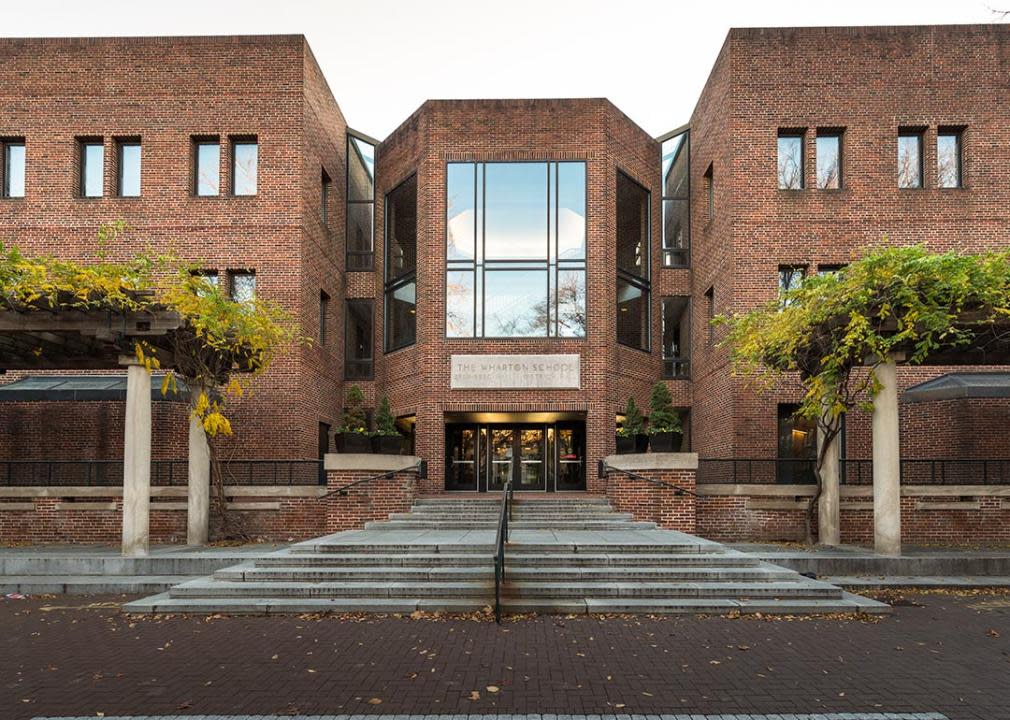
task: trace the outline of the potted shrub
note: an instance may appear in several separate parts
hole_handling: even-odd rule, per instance
[[[372,448],[374,453],[397,455],[401,453],[401,436],[396,427],[394,418],[391,412],[388,397],[382,396],[375,418],[376,430],[371,434]]]
[[[669,390],[664,382],[660,381],[653,386],[650,397],[649,431],[651,447],[653,452],[672,452],[679,448],[682,435],[682,426],[680,418],[672,404],[672,399]]]
[[[633,398],[629,398],[625,409],[622,427],[617,430],[617,454],[640,453],[647,452],[649,437],[645,434],[643,418]]]
[[[342,428],[334,436],[338,452],[345,453],[371,453],[371,444],[367,429],[364,407],[364,395],[358,386],[352,385],[347,390],[344,405]]]

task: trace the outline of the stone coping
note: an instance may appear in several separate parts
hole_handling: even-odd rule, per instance
[[[608,467],[635,472],[670,470],[694,470],[698,468],[699,461],[697,453],[635,453],[633,454],[615,454],[607,456],[604,461]]]
[[[805,497],[814,495],[815,487],[809,484],[734,484],[730,483],[718,484],[698,484],[696,491],[698,495],[707,496]],[[1010,485],[902,485],[900,494],[905,497],[959,497],[963,496],[982,497],[1010,497]],[[839,489],[840,498],[859,498],[872,497],[873,491],[872,485],[842,485]]]
[[[53,497],[121,497],[123,493],[123,486],[27,486],[25,487],[0,487],[0,498]],[[247,497],[319,497],[327,492],[327,487],[318,485],[269,485],[259,486],[225,485],[225,494],[230,497],[240,496]],[[151,486],[151,498],[187,498],[188,490],[187,486]]]
[[[367,453],[331,453],[324,456],[324,470],[329,471],[374,472],[378,473],[413,469],[420,462],[420,458],[413,456],[377,454]]]

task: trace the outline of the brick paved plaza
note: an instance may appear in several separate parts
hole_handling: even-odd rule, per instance
[[[954,720],[1010,718],[1010,594],[911,594],[898,603],[893,616],[880,619],[736,619],[721,617],[615,618],[544,616],[511,620],[502,626],[470,619],[268,617],[126,617],[118,611],[124,597],[66,596],[20,600],[0,599],[0,632],[5,650],[0,659],[0,716],[7,720],[67,716],[118,716],[442,714],[720,714],[941,713]]]

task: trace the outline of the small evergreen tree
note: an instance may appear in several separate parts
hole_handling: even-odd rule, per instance
[[[367,424],[364,409],[364,396],[360,388],[355,385],[351,385],[346,392],[343,415],[343,432],[367,433]]]
[[[387,396],[382,396],[375,418],[376,428],[375,434],[382,436],[394,436],[399,434],[395,424],[395,419],[391,412],[389,401]]]
[[[659,381],[652,387],[650,399],[649,430],[651,434],[670,432],[682,432],[682,427],[680,418],[673,407],[671,395],[668,388],[664,382]]]
[[[627,403],[624,413],[624,419],[622,427],[617,433],[622,436],[632,436],[644,433],[644,423],[642,415],[635,402],[634,398],[629,397]]]

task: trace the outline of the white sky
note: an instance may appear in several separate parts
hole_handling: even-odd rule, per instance
[[[382,139],[427,98],[607,97],[651,134],[658,135],[686,122],[730,26],[882,25],[1003,22],[990,6],[1010,10],[1010,0],[915,0],[848,0],[841,2],[738,0],[691,2],[648,0],[317,0],[4,0],[0,36],[72,36],[300,33],[306,35],[350,126]]]

